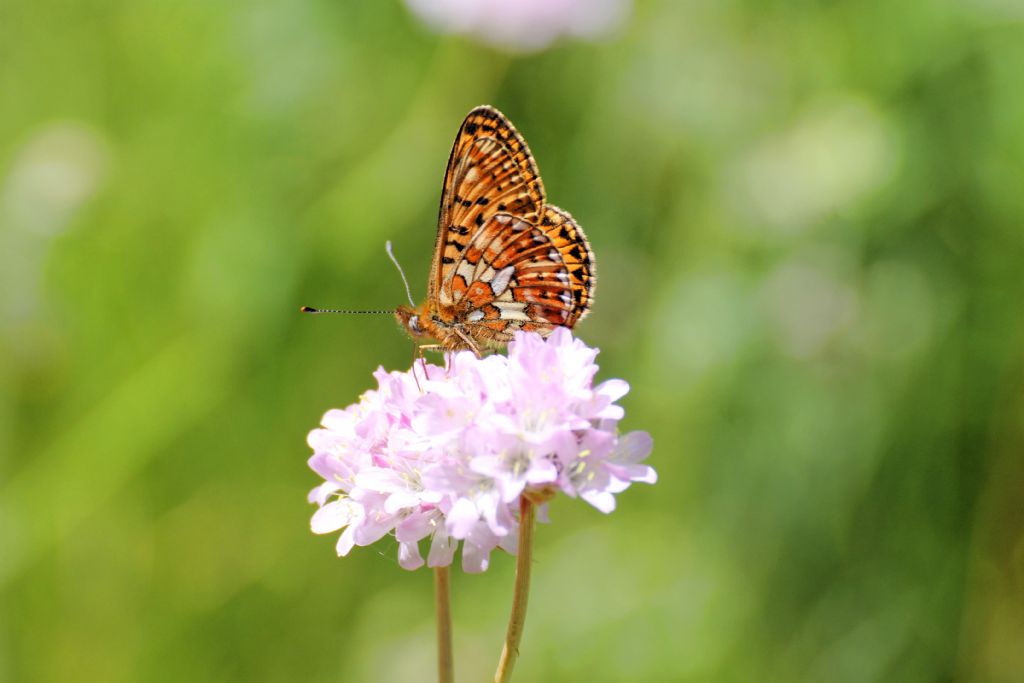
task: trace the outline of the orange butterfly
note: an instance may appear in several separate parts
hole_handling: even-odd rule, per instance
[[[558,326],[572,328],[590,309],[595,283],[593,254],[584,233],[568,213],[547,203],[539,172],[526,143],[507,118],[492,106],[480,106],[469,112],[456,137],[447,166],[440,204],[438,230],[425,302],[418,307],[399,306],[395,313],[401,325],[414,338],[433,337],[444,350],[471,350],[480,355],[482,349],[505,346],[516,330],[534,331],[546,336]]]

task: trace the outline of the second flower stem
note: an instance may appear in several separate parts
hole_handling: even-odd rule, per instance
[[[435,567],[434,576],[437,626],[437,634],[438,678],[439,683],[454,683],[454,669],[452,649],[452,637],[450,595],[450,572],[448,566]]]
[[[520,497],[520,514],[517,559],[513,603],[504,645],[494,679],[494,683],[506,683],[511,680],[511,674],[519,652],[519,644],[522,636],[528,600],[532,560],[532,547],[536,508],[526,495]]]

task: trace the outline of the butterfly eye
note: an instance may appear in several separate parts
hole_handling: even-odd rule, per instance
[[[408,321],[408,325],[411,331],[415,333],[421,333],[422,329],[419,323],[419,317],[414,315],[410,317]]]

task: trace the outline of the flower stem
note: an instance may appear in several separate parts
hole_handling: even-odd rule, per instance
[[[439,683],[454,683],[454,669],[452,649],[452,638],[450,596],[450,574],[448,566],[435,567],[434,579],[436,608],[437,630],[438,678]]]
[[[506,683],[511,680],[511,673],[519,653],[519,644],[522,636],[527,607],[532,559],[532,546],[535,521],[535,506],[524,494],[520,500],[520,516],[517,559],[513,603],[504,645],[494,679],[494,683]]]

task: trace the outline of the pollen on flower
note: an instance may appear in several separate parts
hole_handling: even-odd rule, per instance
[[[604,513],[614,509],[615,496],[635,481],[654,483],[656,472],[643,462],[652,448],[646,432],[617,433],[623,410],[614,403],[629,390],[621,379],[593,385],[596,353],[561,327],[545,340],[534,333],[517,333],[507,356],[495,355],[480,359],[469,351],[448,356],[448,368],[424,363],[417,368],[418,383],[412,372],[375,372],[378,388],[365,392],[357,404],[325,414],[321,428],[312,431],[307,439],[314,452],[308,465],[325,480],[308,495],[318,508],[311,522],[314,533],[340,533],[336,553],[346,556],[354,546],[369,545],[390,534],[399,542],[399,562],[405,569],[451,565],[460,540],[465,571],[485,571],[494,548],[515,551],[520,496],[542,505],[557,491],[583,499]],[[425,563],[418,544],[429,539],[430,548]]]

